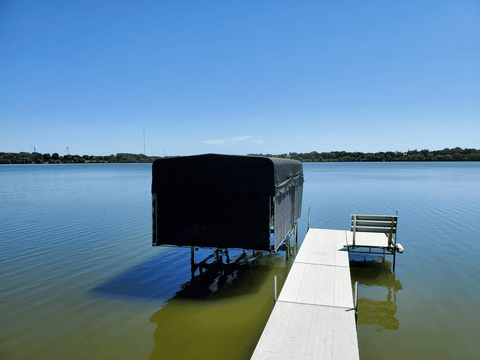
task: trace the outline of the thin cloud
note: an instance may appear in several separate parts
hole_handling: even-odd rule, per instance
[[[228,140],[229,139],[225,139],[223,140],[210,140],[204,141],[202,142],[206,144],[217,145],[224,145]]]
[[[254,137],[252,136],[243,136],[241,137],[235,137],[230,139],[231,143],[233,143],[246,140],[247,139]]]
[[[231,137],[226,139],[214,140],[210,140],[202,141],[203,143],[211,145],[225,145],[232,144],[232,145],[239,142],[244,141],[250,138],[253,138],[253,136],[238,136],[234,137]]]

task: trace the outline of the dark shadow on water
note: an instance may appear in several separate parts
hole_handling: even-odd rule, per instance
[[[399,322],[395,315],[397,311],[396,298],[396,292],[402,290],[402,285],[400,281],[396,279],[395,275],[392,271],[392,263],[383,259],[369,259],[363,260],[363,256],[359,257],[354,256],[350,258],[350,264],[352,284],[358,281],[359,285],[357,325],[368,324],[375,325],[378,332],[384,329],[394,330],[399,328]]]
[[[141,264],[135,266],[92,289],[91,294],[109,297],[115,299],[123,299],[127,298],[142,300],[167,300],[172,297],[179,289],[181,285],[190,279],[190,263],[189,252],[185,249],[170,249]]]
[[[236,250],[223,251],[218,254],[215,250],[201,249],[195,251],[193,269],[190,249],[184,248],[171,248],[141,264],[135,266],[90,290],[92,294],[116,298],[127,298],[149,300],[167,300],[173,298],[203,299],[212,293],[224,296],[235,296],[249,292],[256,292],[263,283],[260,276],[262,266],[272,267],[279,262],[285,262],[285,257],[280,253],[272,254],[268,253]],[[248,274],[256,274],[247,284],[243,280]]]
[[[274,305],[273,278],[276,274],[279,290],[283,285],[291,263],[281,254],[257,253],[254,257],[251,253],[238,255],[229,266],[218,266],[215,261],[211,267],[184,284],[181,289],[166,303],[164,307],[152,315],[150,322],[158,324],[154,334],[155,345],[149,359],[250,359]]]
[[[155,344],[150,359],[249,359],[253,352],[274,305],[274,276],[277,275],[278,294],[288,274],[296,249],[292,249],[292,256],[287,257],[285,248],[278,253],[258,252],[237,250],[228,252],[203,249],[194,252],[194,262],[192,267],[191,249],[186,248],[176,248],[168,250],[92,289],[90,292],[98,296],[120,299],[162,300],[162,308],[151,316],[150,322],[158,325],[153,335]]]

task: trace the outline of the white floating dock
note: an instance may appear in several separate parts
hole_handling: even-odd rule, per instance
[[[336,359],[359,359],[354,307],[347,247],[347,231],[339,230],[310,229],[307,234],[293,265],[260,339],[252,356],[251,360]]]

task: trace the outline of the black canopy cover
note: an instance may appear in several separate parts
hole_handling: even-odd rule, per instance
[[[161,159],[154,161],[152,168],[153,229],[153,245],[166,245],[269,250],[271,221],[276,199],[288,205],[288,216],[282,216],[283,230],[291,228],[300,215],[303,184],[303,167],[300,161],[272,158],[207,154],[195,156]],[[275,247],[278,246],[277,234],[275,234]],[[285,234],[278,234],[283,238]]]

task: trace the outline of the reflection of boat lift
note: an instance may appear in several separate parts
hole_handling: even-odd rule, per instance
[[[182,292],[186,294],[192,293],[198,296],[203,293],[222,289],[229,283],[237,278],[240,273],[251,270],[253,262],[255,258],[255,254],[250,255],[245,252],[239,254],[231,259],[228,249],[217,249],[200,262],[195,263],[195,252],[198,248],[191,247],[191,278],[190,282],[184,284]],[[217,288],[212,290],[212,286]],[[196,274],[198,269],[198,276]]]
[[[195,248],[198,252],[198,248],[191,246],[191,269],[192,281],[195,277],[195,274],[198,269],[200,275],[202,275],[204,270],[220,270],[222,271],[230,265],[230,258],[228,249],[215,249],[214,253],[208,256],[203,260],[198,263],[195,263]],[[237,264],[241,262],[246,262],[242,260],[248,260],[245,251],[235,262],[233,265]],[[226,260],[227,261],[223,262],[223,257],[225,255]],[[208,261],[214,258],[213,263]]]

